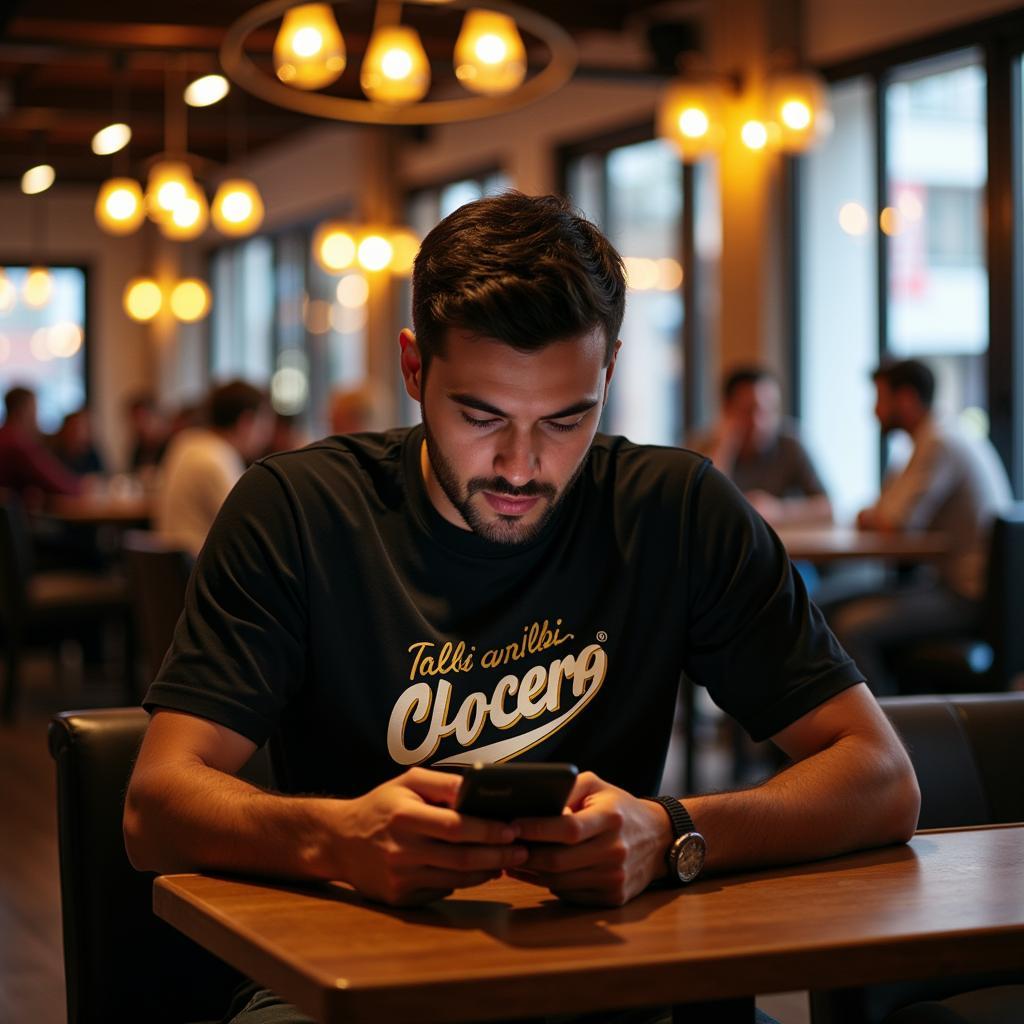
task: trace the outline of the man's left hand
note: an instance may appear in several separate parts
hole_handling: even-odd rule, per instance
[[[523,819],[516,822],[520,830],[519,841],[531,844],[528,858],[522,868],[506,869],[510,876],[544,887],[569,902],[619,907],[646,889],[653,880],[665,874],[665,855],[671,840],[671,826],[665,810],[656,803],[634,797],[624,790],[609,784],[590,771],[580,775],[568,799],[565,812],[559,817]]]

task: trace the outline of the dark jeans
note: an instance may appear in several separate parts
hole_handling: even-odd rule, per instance
[[[270,991],[249,982],[238,991],[222,1024],[316,1024],[313,1020],[293,1006],[284,1002]],[[531,1024],[672,1024],[672,1010],[666,1007],[602,1012],[580,1015],[562,1015],[533,1019]],[[758,1009],[756,1013],[756,1024],[780,1024]],[[511,1021],[504,1024],[529,1024],[525,1021]]]

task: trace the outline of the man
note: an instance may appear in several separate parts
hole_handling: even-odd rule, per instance
[[[81,408],[66,415],[58,431],[51,439],[51,450],[56,457],[67,469],[76,474],[84,476],[92,476],[103,475],[106,471],[102,458],[93,441],[92,428],[88,409]]]
[[[194,554],[198,553],[221,506],[251,460],[264,452],[272,430],[271,411],[264,392],[242,381],[234,381],[215,388],[209,398],[209,426],[186,429],[176,436],[161,467],[156,507],[155,529],[168,543],[178,545]]]
[[[235,870],[298,878],[343,879],[368,898],[402,906],[437,899],[506,871],[575,903],[617,905],[678,874],[677,854],[703,834],[708,872],[813,858],[863,846],[906,840],[916,824],[918,797],[912,769],[895,735],[793,575],[784,551],[730,484],[693,453],[595,436],[614,370],[626,291],[621,260],[604,237],[559,198],[507,194],[468,204],[438,224],[422,244],[413,275],[413,331],[401,332],[401,366],[407,392],[422,407],[423,427],[341,437],[264,460],[247,472],[224,506],[198,562],[172,650],[146,699],[153,716],[128,792],[125,838],[134,865],[146,870]],[[678,801],[653,802],[667,749],[679,674],[684,668],[758,736],[772,736],[797,763],[755,791],[686,798],[693,832]],[[452,810],[460,778],[438,768],[518,758],[575,762],[583,769],[563,816],[505,824],[465,817]],[[280,793],[264,793],[234,777],[240,766],[273,732]],[[236,1023],[307,1020],[266,992],[256,992]]]
[[[987,438],[971,437],[936,419],[932,411],[936,379],[927,365],[914,359],[884,364],[872,374],[877,393],[875,413],[884,435],[899,429],[911,435],[914,452],[903,470],[888,477],[877,502],[857,515],[860,528],[885,531],[932,530],[946,534],[952,548],[937,566],[938,578],[915,579],[892,592],[866,594],[838,604],[829,617],[837,636],[859,665],[876,693],[896,693],[897,687],[886,667],[886,652],[902,645],[974,630],[978,624],[986,578],[989,536],[993,518],[1013,500],[1003,463]]]
[[[148,394],[138,394],[126,402],[124,409],[129,431],[129,447],[128,466],[130,471],[134,473],[150,471],[161,463],[168,446],[168,428],[152,396]]]
[[[731,479],[753,505],[773,526],[831,522],[831,506],[824,487],[808,453],[794,430],[781,416],[781,396],[778,382],[769,370],[759,366],[740,367],[730,373],[722,386],[722,420],[713,432],[693,439],[690,447],[709,456],[717,469]]]
[[[46,495],[75,495],[81,491],[81,479],[62,465],[45,446],[40,436],[37,420],[37,401],[34,392],[24,387],[14,387],[7,391],[4,399],[5,419],[0,431],[0,488],[8,489],[18,494],[31,505],[38,505]]]

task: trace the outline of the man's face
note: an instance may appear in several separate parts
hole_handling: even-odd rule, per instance
[[[781,396],[777,383],[770,377],[753,382],[741,384],[736,388],[728,402],[727,414],[739,424],[744,446],[760,451],[770,446],[777,438],[780,425],[781,409]]]
[[[888,433],[901,427],[901,418],[899,412],[899,405],[896,394],[886,380],[880,378],[876,380],[876,393],[875,414],[883,433]]]
[[[501,342],[457,328],[449,328],[443,357],[433,357],[424,382],[413,335],[403,332],[403,370],[409,395],[421,403],[426,443],[425,480],[429,496],[440,513],[451,522],[498,543],[521,543],[536,535],[565,494],[578,473],[595,434],[615,361],[604,367],[605,341],[602,329],[525,354]]]

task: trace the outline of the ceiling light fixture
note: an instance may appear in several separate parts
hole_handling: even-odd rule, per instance
[[[192,107],[206,107],[216,104],[228,94],[230,87],[226,78],[219,74],[208,74],[192,81],[186,88],[183,95],[185,102]]]
[[[54,168],[48,164],[39,164],[25,171],[21,179],[21,191],[27,195],[35,195],[46,191],[53,185],[55,178]]]
[[[120,151],[131,141],[132,131],[128,124],[121,122],[117,122],[106,126],[95,133],[91,141],[92,152],[97,155],[111,155]]]
[[[295,4],[293,0],[266,0],[241,16],[228,29],[219,52],[222,66],[233,82],[266,102],[317,117],[368,124],[439,124],[484,118],[523,107],[558,90],[569,81],[576,66],[576,47],[570,35],[553,20],[537,12],[500,0],[449,0],[443,6],[466,11],[453,56],[456,80],[475,95],[455,99],[425,100],[430,87],[430,66],[418,35],[412,27],[400,24],[402,4],[389,0],[378,0],[373,31],[360,65],[360,82],[367,99],[355,99],[316,92],[338,78],[342,70],[328,66],[332,56],[344,58],[344,41],[340,33],[332,43],[337,24],[330,4]],[[251,33],[282,18],[274,49],[275,78],[264,71],[245,49]],[[519,31],[523,30],[542,42],[547,50],[547,61],[538,73],[526,76],[526,50]],[[420,5],[441,6],[429,0],[416,0]]]

